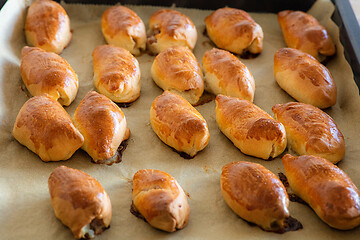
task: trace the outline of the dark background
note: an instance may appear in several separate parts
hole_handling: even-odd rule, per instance
[[[1,8],[5,3],[6,0],[0,0],[0,10]]]

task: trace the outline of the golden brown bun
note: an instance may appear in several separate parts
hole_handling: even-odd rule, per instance
[[[263,47],[263,33],[262,29],[251,17],[248,13],[243,10],[225,7],[217,10],[207,17],[205,19],[207,33],[210,38],[218,48],[221,48],[237,54],[241,54],[248,52],[255,54],[260,53]]]
[[[224,199],[231,209],[238,215],[245,220],[259,225],[262,229],[270,231],[277,231],[285,229],[285,219],[290,216],[288,211],[289,200],[285,188],[279,179],[270,171],[261,165],[254,163],[241,161],[239,162],[233,162],[228,164],[223,167],[220,179],[221,190]]]
[[[22,78],[26,87],[33,96],[37,96],[46,93],[59,101],[62,105],[69,106],[76,96],[78,91],[79,82],[76,74],[67,61],[55,53],[45,51],[40,48],[34,47],[29,47],[25,46],[22,50],[21,66],[20,66]]]
[[[253,77],[251,73],[247,67],[236,57],[232,54],[227,51],[222,50],[214,48],[209,50],[204,54],[202,62],[203,62],[203,70],[205,74],[205,90],[212,93],[216,95],[221,94],[228,96],[235,97],[253,102],[254,95],[255,89],[255,82]]]
[[[135,101],[140,95],[141,86],[140,79],[141,74],[139,64],[136,58],[128,51],[122,48],[109,45],[100,45],[95,48],[92,55],[93,56],[94,78],[94,84],[101,94],[106,96],[115,102],[126,103]]]
[[[109,227],[112,216],[112,206],[108,195],[98,181],[87,174],[79,170],[70,168],[63,166],[61,166],[54,169],[49,178],[48,183],[51,201],[56,217],[72,230],[75,239],[86,238],[93,238],[94,236],[99,234],[104,230]]]
[[[190,214],[190,208],[184,191],[174,178],[167,173],[158,170],[144,169],[136,172],[133,178],[133,187],[132,198],[135,209],[137,211],[142,215],[151,226],[168,232],[173,232],[186,226],[188,222]]]
[[[155,83],[164,90],[168,90],[180,95],[192,104],[196,104],[199,100],[204,90],[204,85],[202,72],[200,66],[192,52],[188,49],[184,47],[171,47],[160,53],[155,59],[151,68],[151,75]]]
[[[336,85],[329,70],[323,65],[318,62],[315,58],[308,54],[292,48],[282,48],[277,51],[274,56],[274,75],[276,80],[280,87],[293,97],[300,102],[311,104],[320,108],[326,108],[336,104],[337,92]]]
[[[86,151],[93,159],[97,163],[103,163],[110,164],[117,161],[117,150],[121,142],[129,138],[130,131],[128,130],[125,116],[120,108],[108,98],[94,91],[91,91],[86,95],[77,108],[74,115],[74,122],[76,126],[83,135],[85,140],[82,149]]]
[[[344,157],[345,149],[344,137],[331,117],[319,109],[309,104],[290,102],[285,104],[278,104],[273,106],[272,110],[276,119],[282,123],[285,127],[289,146],[300,155],[315,155],[326,159],[334,164],[340,161]]]
[[[29,8],[26,18],[25,27],[25,31],[27,42],[29,45],[41,48],[46,51],[50,52],[54,52],[60,54],[63,50],[69,43],[72,35],[70,31],[70,21],[68,16],[62,6],[54,1],[46,0],[38,0],[33,2]]]
[[[65,160],[69,159],[74,153],[78,149],[82,146],[84,139],[80,132],[75,127],[69,115],[59,103],[48,95],[44,94],[45,95],[35,96],[30,99],[23,105],[18,114],[13,129],[13,135],[15,139],[39,156],[44,162]]]
[[[158,96],[152,103],[150,111],[150,117],[151,125],[154,131],[163,142],[173,148],[180,152],[184,152],[191,157],[195,156],[196,154],[207,146],[210,136],[206,121],[196,109],[184,99],[180,96],[166,90],[162,95]]]
[[[189,48],[190,50],[194,49],[197,39],[197,33],[196,28],[192,21],[185,15],[175,10],[162,9],[154,13],[151,17],[149,21],[149,29],[148,33],[147,46],[150,51],[155,54],[159,53],[170,47],[175,46],[181,46]]]
[[[139,55],[141,50],[145,50],[146,46],[146,35],[145,26],[143,22],[137,14],[128,8],[123,6],[114,6],[109,8],[103,13],[101,22],[102,32],[108,44],[111,44],[125,49],[135,55]]]
[[[307,53],[320,60],[319,53],[325,56],[330,56],[336,54],[336,49],[334,44],[331,38],[328,34],[326,30],[314,17],[304,12],[298,11],[285,10],[278,13],[278,21],[284,37],[286,43],[288,47],[297,49]]]
[[[285,150],[287,142],[285,128],[281,123],[275,120],[268,114],[257,106],[246,100],[241,100],[237,98],[218,95],[215,100],[216,104],[215,115],[216,113],[216,121],[220,129],[233,143],[237,147],[245,154],[268,160],[271,156],[273,158],[281,154]]]
[[[294,193],[300,197],[309,204],[319,217],[326,223],[332,227],[337,229],[346,230],[352,229],[360,225],[360,200],[359,191],[349,177],[340,169],[335,165],[322,158],[314,156],[306,155],[296,157],[286,154],[282,159],[287,179]]]

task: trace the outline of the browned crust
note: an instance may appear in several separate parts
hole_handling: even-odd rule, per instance
[[[345,146],[344,137],[331,117],[319,109],[309,104],[290,102],[285,104],[276,104],[272,109],[275,115],[275,118],[284,124],[287,134],[289,144],[293,150],[302,155],[308,154],[322,157],[333,163],[340,161],[344,157],[345,151]]]
[[[176,198],[179,194],[179,190],[175,182],[175,180],[172,176],[165,172],[157,170],[148,169],[144,169],[136,172],[133,178],[133,196],[137,196],[140,192],[144,191],[148,191],[152,189],[156,190],[157,189],[169,190],[169,197],[174,198]]]
[[[218,95],[215,100],[216,102],[216,120],[221,131],[243,152],[247,154],[265,159],[267,159],[273,154],[278,155],[284,151],[286,144],[285,130],[281,123],[275,120],[268,114],[257,106],[246,100],[241,100],[237,98]]]
[[[152,103],[150,113],[150,119],[153,130],[163,142],[181,152],[185,152],[191,156],[193,156],[207,145],[210,137],[206,121],[196,109],[182,97],[168,91],[165,91],[162,95],[158,96]]]
[[[92,55],[93,58],[95,86],[105,95],[111,94],[107,96],[118,103],[117,99],[125,99],[120,102],[132,102],[138,98],[140,94],[140,85],[139,81],[140,77],[140,71],[137,59],[128,51],[122,48],[110,45],[100,45],[95,48]],[[103,88],[106,92],[102,91]]]
[[[197,98],[197,102],[201,96],[204,90],[204,83],[202,77],[202,72],[199,64],[196,59],[194,55],[189,49],[185,47],[180,47],[178,46],[169,48],[159,54],[155,59],[151,70],[153,78],[159,86],[165,90],[176,90],[182,92],[189,92],[190,90],[194,90],[194,94],[193,98]]]
[[[136,58],[128,51],[122,48],[114,46],[108,45],[98,45],[94,50],[92,55],[94,64],[94,73],[100,77],[99,84],[109,84],[108,90],[113,92],[119,89],[121,85],[129,81],[133,78],[138,74],[139,70],[136,65]]]
[[[299,101],[311,104],[320,108],[324,108],[336,105],[337,91],[336,85],[329,70],[310,55],[295,49],[289,48],[282,48],[277,51],[274,56],[274,74],[276,79],[280,86],[292,96]]]
[[[78,87],[78,79],[76,74],[67,61],[55,53],[45,51],[37,47],[29,47],[25,46],[22,50],[21,66],[20,67],[22,78],[26,87],[33,96],[42,95],[40,94],[47,93],[56,99],[60,98],[59,101],[65,105],[69,105],[76,95]],[[62,97],[69,98],[68,102]]]
[[[63,166],[61,166],[54,169],[49,178],[48,181],[49,190],[53,207],[56,215],[62,222],[72,230],[74,237],[78,239],[85,236],[82,235],[82,229],[85,225],[90,224],[94,219],[103,220],[105,227],[109,226],[111,219],[111,205],[109,197],[99,182],[87,174],[79,170],[70,168]]]
[[[332,227],[343,230],[351,229],[360,225],[360,198],[358,189],[351,180],[341,169],[324,159],[316,156],[306,155],[296,157],[286,154],[282,159],[286,175],[290,185],[293,191],[310,205],[321,219],[326,223]]]
[[[112,38],[117,34],[120,32],[126,33],[129,36],[131,36],[130,30],[135,26],[141,24],[143,24],[141,19],[140,18],[135,12],[128,8],[123,6],[114,6],[109,8],[103,13],[102,17],[102,21],[101,21],[103,33],[107,35],[111,38]],[[136,26],[135,29],[137,29]]]
[[[253,100],[255,88],[255,82],[253,77],[251,73],[247,67],[236,57],[232,54],[230,52],[214,48],[213,49],[206,51],[203,57],[203,67],[205,74],[211,74],[215,76],[218,80],[218,88],[215,92],[213,89],[213,94],[221,94],[230,96],[234,97],[238,97],[252,102]],[[206,79],[207,85],[211,87],[210,81],[212,79]]]
[[[319,53],[326,56],[330,56],[336,54],[336,49],[334,44],[331,38],[328,34],[326,30],[314,17],[304,12],[298,11],[285,10],[278,13],[278,20],[280,27],[282,30],[285,41],[288,47],[298,49],[304,52],[308,53],[317,59]]]
[[[184,28],[184,29],[188,28],[188,24],[191,28],[195,28],[195,27],[192,21],[185,15],[178,11],[174,10],[165,9],[161,9],[153,14],[149,20],[149,24],[150,28],[154,28],[159,29],[159,31],[163,34],[164,34],[168,35],[172,37],[176,37],[177,35],[177,30],[180,28]]]
[[[184,41],[184,45],[190,49],[194,49],[196,43],[197,37],[196,29],[194,23],[185,15],[180,12],[175,10],[165,9],[161,9],[153,14],[150,18],[149,23],[150,35],[148,39],[148,44],[151,45],[153,40],[156,42],[162,39],[170,41],[174,43],[178,42],[181,46]]]
[[[199,89],[203,88],[202,72],[201,71],[200,66],[195,57],[193,53],[184,47],[172,47],[162,52],[155,58],[154,63],[155,72],[157,73],[158,78],[162,79],[167,82],[169,89],[174,88],[180,91],[185,91],[193,89]]]
[[[108,98],[94,91],[91,91],[86,95],[77,108],[74,114],[74,121],[76,125],[85,138],[84,146],[83,147],[89,154],[93,158],[95,162],[108,159],[115,155],[119,146],[126,136],[126,119],[121,109]]]
[[[187,202],[185,193],[173,177],[166,173],[158,170],[144,169],[136,172],[133,178],[133,191],[132,196],[135,209],[137,211],[153,226],[162,230],[171,232],[186,226],[188,222],[190,213],[190,209]],[[168,225],[170,228],[160,228]],[[176,202],[176,206],[172,204]]]
[[[57,36],[64,28],[68,28],[70,20],[67,14],[61,5],[54,1],[48,0],[37,0],[31,4],[28,10],[25,23],[25,32],[32,32],[35,34],[36,42],[34,43],[36,47],[40,47],[42,48],[46,45],[52,46],[50,50],[55,51],[56,45],[65,40],[61,37]],[[64,44],[65,48],[68,42]]]
[[[242,10],[238,9],[225,7],[216,10],[212,14],[205,18],[206,29],[210,39],[214,42],[217,47],[228,50],[235,53],[240,54],[247,50],[254,54],[262,52],[263,33],[261,28],[251,17],[248,13]],[[253,48],[249,47],[254,43]]]
[[[238,215],[246,220],[257,224],[266,230],[273,230],[284,227],[284,221],[289,215],[288,205],[289,201],[285,188],[279,179],[271,172],[261,165],[259,164],[240,161],[242,162],[233,162],[228,164],[223,167],[220,179],[222,192],[225,200],[228,204]],[[273,222],[279,222],[279,224],[273,224]]]
[[[55,161],[68,159],[76,150],[82,146],[84,139],[80,132],[75,127],[69,115],[59,103],[48,95],[44,94],[45,95],[36,96],[30,99],[23,105],[18,114],[14,125],[13,132],[14,137],[21,143],[40,156],[43,161]]]

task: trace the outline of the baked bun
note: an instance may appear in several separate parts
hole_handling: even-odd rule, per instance
[[[103,13],[101,22],[102,32],[108,44],[111,44],[125,49],[135,55],[139,55],[141,50],[145,50],[146,46],[146,35],[145,26],[143,22],[137,14],[130,9],[126,7],[122,6],[114,6],[109,8]]]
[[[109,196],[108,195],[98,181],[82,171],[64,166],[61,166],[54,169],[49,178],[48,183],[51,201],[56,216],[64,224],[71,229],[73,234],[76,239],[84,239],[94,238],[94,236],[99,234],[109,227],[112,216],[112,208]]]
[[[272,108],[275,118],[283,124],[284,124],[286,130],[289,147],[295,151],[300,155],[315,155],[326,159],[334,164],[340,161],[344,157],[345,151],[345,146],[344,137],[331,117],[319,109],[309,104],[294,102],[290,102],[285,104],[277,104]]]
[[[79,84],[78,79],[76,74],[67,61],[55,53],[45,51],[40,48],[34,47],[29,47],[25,46],[22,50],[21,66],[20,67],[22,79],[26,87],[33,96],[37,96],[46,93],[53,97],[54,99],[59,101],[61,105],[69,106],[76,96],[78,91]]]
[[[121,109],[108,98],[94,91],[91,91],[86,95],[77,108],[74,114],[74,122],[76,126],[83,135],[85,140],[82,149],[86,151],[92,158],[95,163],[104,163],[110,165],[115,162],[119,162],[118,149],[122,141],[127,140],[130,134],[130,131],[127,127],[126,119]]]
[[[28,10],[25,23],[25,33],[27,42],[29,45],[41,48],[46,51],[50,52],[54,52],[60,54],[63,50],[69,43],[72,35],[70,29],[70,22],[69,18],[67,14],[61,5],[54,1],[48,0],[37,0],[31,4]]]
[[[310,15],[301,11],[284,10],[278,13],[278,21],[284,37],[286,43],[288,47],[297,49],[307,53],[311,55],[319,60],[323,60],[321,55],[326,56],[330,56],[336,54],[336,49],[334,44],[331,38],[328,34],[326,30],[317,20],[317,19]]]
[[[220,129],[226,137],[227,136],[240,151],[248,155],[264,159],[274,158],[279,155],[285,150],[287,142],[285,128],[281,123],[275,120],[268,114],[257,106],[246,100],[241,100],[237,98],[218,95],[215,100],[216,104],[215,115],[216,113],[216,121]]]
[[[204,85],[202,72],[200,66],[192,52],[188,48],[182,47],[171,47],[160,53],[155,59],[151,68],[151,75],[155,83],[162,89],[171,91],[183,97],[192,104],[196,104],[202,95],[204,90]]]
[[[67,160],[73,155],[75,151],[81,147],[84,141],[83,137],[73,124],[70,116],[59,103],[48,95],[44,94],[45,95],[36,96],[31,98],[23,105],[18,114],[13,129],[13,135],[17,141],[38,155],[44,162],[53,161]]]
[[[274,56],[274,75],[277,82],[281,88],[294,98],[300,102],[307,103],[320,108],[326,108],[336,104],[337,92],[336,85],[329,70],[323,65],[318,62],[315,58],[308,54],[292,48],[282,48],[277,51]]]
[[[194,49],[197,39],[197,31],[195,26],[191,20],[185,15],[175,10],[162,9],[154,13],[151,17],[149,21],[149,29],[148,33],[147,46],[150,51],[155,54],[159,53],[170,47],[175,46],[181,46],[189,48],[190,50]]]
[[[174,178],[167,173],[158,170],[144,169],[136,172],[133,178],[133,188],[132,197],[134,210],[140,213],[152,227],[169,232],[173,232],[186,226],[188,222],[190,214],[190,208],[184,191]]]
[[[254,95],[255,89],[255,82],[253,77],[251,73],[247,67],[236,57],[232,54],[227,51],[222,50],[214,48],[213,49],[206,51],[203,57],[202,63],[205,76],[205,90],[212,93],[216,95],[221,94],[228,96],[235,97],[253,102]]]
[[[360,225],[360,200],[359,191],[349,177],[339,168],[335,165],[320,157],[308,155],[297,157],[286,154],[282,159],[284,166],[286,176],[290,186],[294,193],[307,202],[320,218],[331,227],[342,230],[347,230],[352,229]]]
[[[141,86],[140,79],[141,74],[139,64],[136,58],[128,51],[122,48],[109,45],[100,45],[95,48],[92,55],[93,57],[94,79],[94,84],[100,93],[106,96],[115,102],[124,103],[129,103],[135,101],[140,95]]]
[[[154,131],[163,142],[173,148],[180,152],[183,152],[187,154],[191,157],[195,156],[196,154],[207,146],[210,136],[207,124],[205,120],[197,110],[182,97],[166,90],[162,95],[158,96],[152,103],[150,111],[150,119],[151,125]]]
[[[239,162],[233,162],[226,165],[222,168],[222,172],[220,178],[221,191],[225,201],[236,214],[247,221],[254,223],[261,227],[263,229],[269,231],[284,231],[285,227],[285,220],[290,216],[288,208],[289,200],[287,193],[284,186],[278,178],[270,171],[261,165],[254,163],[241,161]]]
[[[206,29],[208,35],[218,48],[224,49],[234,53],[242,55],[249,52],[253,54],[257,54],[261,52],[263,47],[263,33],[262,29],[251,17],[248,13],[239,9],[224,7],[226,8],[221,8],[213,12],[212,14],[205,18]]]

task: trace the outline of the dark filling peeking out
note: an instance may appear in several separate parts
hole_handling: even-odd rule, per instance
[[[118,163],[122,161],[122,156],[123,152],[126,148],[128,144],[127,141],[128,140],[126,140],[122,142],[118,148],[116,154],[112,157],[108,159],[103,160],[95,162],[93,161],[94,163],[99,164],[105,164],[110,166],[111,165],[114,163]]]

